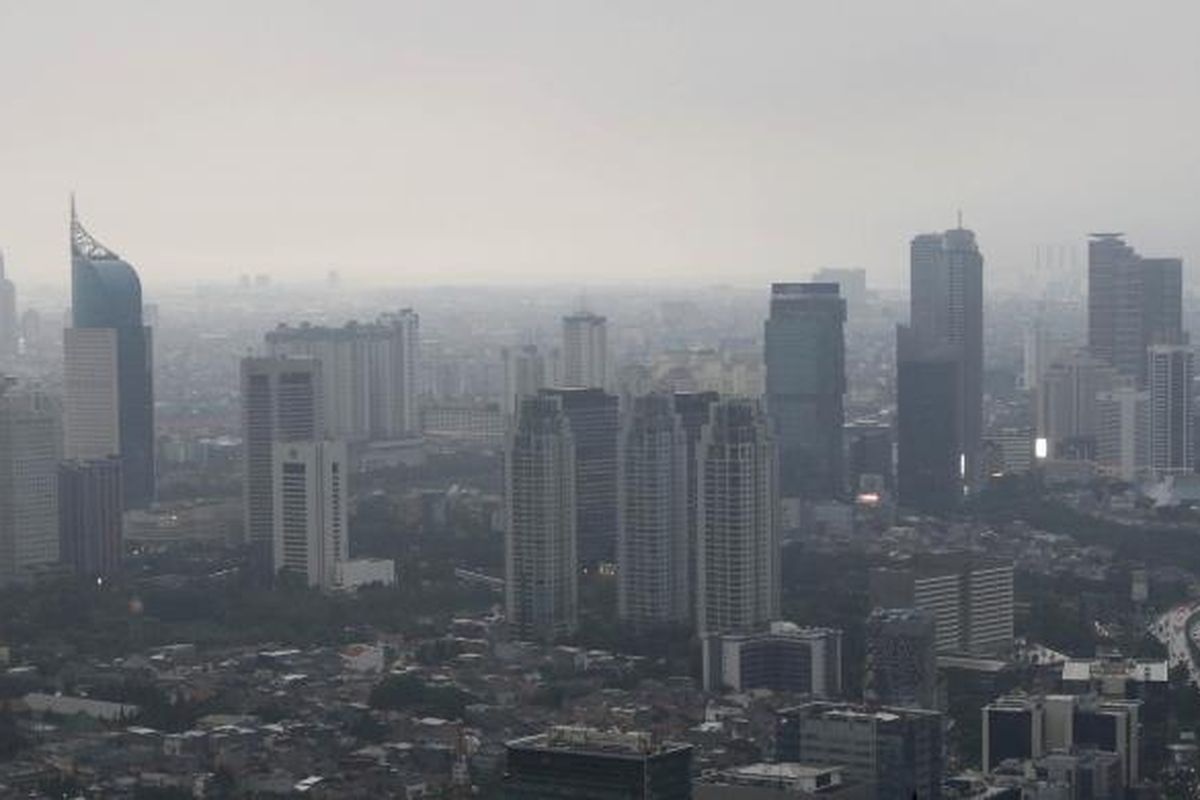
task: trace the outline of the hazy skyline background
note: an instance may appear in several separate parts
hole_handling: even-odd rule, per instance
[[[1016,286],[1028,273],[1038,244],[1082,245],[1089,230],[1124,230],[1141,252],[1199,261],[1200,6],[1187,2],[876,0],[869,2],[300,2],[0,1],[0,245],[17,282],[68,284],[67,195],[75,189],[82,217],[98,238],[134,263],[148,286],[233,279],[242,272],[268,272],[280,281],[313,279],[336,267],[346,279],[394,283],[621,282],[759,283],[804,277],[820,266],[866,266],[874,285],[898,286],[907,280],[907,242],[914,233],[951,227],[959,207],[980,238],[991,287]]]

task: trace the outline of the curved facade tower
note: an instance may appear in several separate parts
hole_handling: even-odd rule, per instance
[[[67,451],[77,450],[73,457],[96,458],[112,455],[120,456],[125,509],[149,506],[155,495],[155,458],[151,330],[143,324],[141,282],[133,267],[93,238],[80,224],[72,201],[70,230],[72,265],[72,330],[68,336],[68,351],[75,342],[77,353],[67,352],[68,372],[75,371],[76,381],[68,374]],[[99,398],[85,396],[96,387],[115,389],[115,420],[107,420],[92,412]],[[103,445],[106,440],[118,444],[116,453],[89,452],[113,447]],[[82,409],[72,429],[71,407]],[[111,352],[104,358],[105,343],[111,343]]]

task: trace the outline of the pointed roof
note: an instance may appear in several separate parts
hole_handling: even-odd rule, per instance
[[[79,221],[76,209],[74,194],[72,193],[70,200],[70,232],[72,255],[94,261],[107,260],[120,260],[119,256],[97,241],[82,225]]]

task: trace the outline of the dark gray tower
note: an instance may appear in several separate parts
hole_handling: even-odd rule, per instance
[[[155,494],[155,460],[151,330],[143,324],[141,282],[133,267],[93,238],[79,222],[72,199],[70,230],[72,265],[72,324],[75,329],[110,330],[114,332],[116,344],[116,376],[119,436],[119,452],[125,508],[143,508],[151,503]]]
[[[836,283],[777,283],[772,285],[769,317],[765,324],[766,400],[778,447],[780,491],[782,497],[827,498],[843,494],[845,481],[842,436],[844,419],[843,400],[845,389],[844,338],[846,304]]]

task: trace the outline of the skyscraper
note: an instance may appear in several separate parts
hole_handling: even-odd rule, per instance
[[[698,452],[699,486],[697,583],[697,627],[700,634],[751,631],[778,617],[780,593],[780,555],[776,451],[761,404],[748,399],[727,399],[711,406],[709,422],[702,434]]]
[[[847,308],[836,283],[777,283],[772,285],[769,317],[765,324],[766,400],[778,447],[780,492],[783,497],[827,498],[843,494],[845,481],[842,436],[845,385],[844,326]]]
[[[1194,372],[1194,354],[1187,345],[1150,345],[1148,353],[1149,427],[1149,454],[1150,466],[1158,476],[1193,472],[1195,467],[1193,429],[1192,387]]]
[[[636,628],[646,629],[668,625],[684,625],[690,620],[690,589],[686,436],[671,395],[653,394],[635,399],[622,431],[619,456],[618,615]]]
[[[1094,355],[1143,387],[1147,376],[1147,348],[1153,344],[1181,344],[1184,340],[1182,328],[1182,267],[1179,258],[1143,258],[1117,233],[1094,233],[1089,239],[1088,290],[1088,345]]]
[[[6,275],[4,257],[0,251],[0,360],[11,359],[17,355],[20,335],[20,328],[17,310],[15,285]]]
[[[80,576],[109,577],[120,569],[123,552],[121,469],[119,458],[111,457],[88,461],[65,461],[59,466],[58,477],[59,485],[58,508],[61,560]]]
[[[242,423],[245,460],[244,481],[244,539],[259,550],[259,555],[265,562],[274,535],[275,447],[277,443],[313,441],[321,439],[325,434],[322,418],[321,387],[321,363],[313,358],[244,358],[241,363]]]
[[[710,408],[720,399],[717,391],[674,393],[674,407],[680,421],[685,437],[685,453],[684,462],[687,503],[689,614],[693,620],[697,607],[696,591],[698,583],[699,515],[699,464],[697,456],[700,450],[701,435],[710,418]]]
[[[120,456],[125,508],[142,508],[153,502],[155,491],[155,451],[151,329],[143,324],[141,284],[135,269],[96,240],[81,226],[72,203],[71,216],[72,292],[73,333],[66,337],[67,384],[66,388],[68,457],[100,458],[112,455]],[[96,430],[82,430],[71,422],[91,415],[81,410],[111,403],[111,386],[115,383],[117,449],[102,453],[94,450]],[[92,374],[88,381],[71,380],[83,370]],[[84,436],[91,442],[81,444],[74,436]],[[92,397],[93,388],[102,391],[103,397]]]
[[[927,513],[941,513],[954,507],[961,499],[965,466],[959,418],[962,408],[960,400],[962,360],[953,348],[923,349],[914,342],[911,328],[897,326],[897,433],[898,437],[897,484],[900,504]]]
[[[562,382],[563,387],[582,388],[608,388],[608,374],[607,321],[605,317],[588,312],[581,312],[563,317]]]
[[[1037,393],[1038,436],[1046,440],[1049,458],[1064,460],[1089,460],[1096,457],[1100,425],[1099,396],[1116,388],[1123,382],[1134,379],[1121,376],[1112,366],[1083,349],[1063,353],[1049,364],[1041,378]]]
[[[517,638],[546,641],[575,631],[577,625],[578,577],[575,442],[561,396],[545,394],[522,399],[506,453],[506,619]]]
[[[616,559],[618,480],[619,399],[598,388],[557,388],[542,390],[541,395],[558,397],[572,432],[576,476],[575,491],[577,518],[578,557],[580,564],[590,567],[603,563],[614,563]]]
[[[57,511],[57,465],[59,458],[59,413],[48,395],[35,390],[18,389],[12,379],[0,379],[0,452],[0,584],[29,579],[33,570],[56,562],[59,557]]]
[[[548,385],[548,379],[545,358],[539,351],[536,345],[524,345],[519,347],[505,348],[502,353],[504,374],[504,394],[502,405],[504,412],[510,416],[515,412],[520,398],[535,395],[541,389]]]
[[[916,354],[926,355],[935,352],[951,352],[958,361],[959,391],[957,421],[961,431],[959,438],[968,487],[974,485],[979,476],[983,422],[982,396],[983,356],[983,259],[972,231],[960,227],[937,234],[922,234],[912,240],[910,254],[910,326]]]
[[[350,323],[340,328],[304,325],[297,327],[282,325],[266,334],[267,349],[272,356],[308,357],[320,361],[323,381],[323,419],[330,436],[352,442],[372,440],[394,440],[416,435],[419,431],[417,396],[419,317],[411,308],[396,312],[384,314],[371,324]]]
[[[328,590],[337,587],[339,566],[348,560],[348,479],[347,450],[344,441],[323,441],[275,443],[273,563],[275,570],[296,576],[310,586]]]

